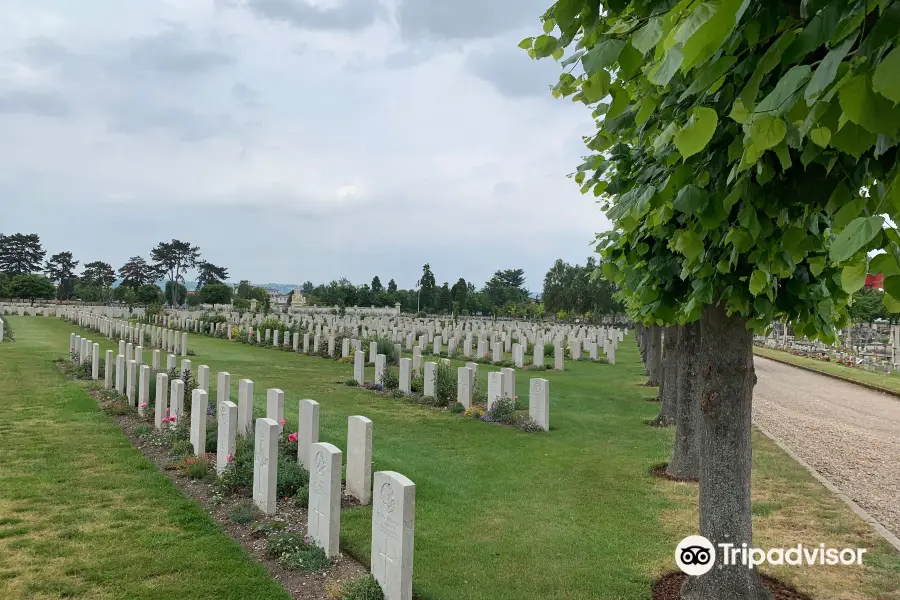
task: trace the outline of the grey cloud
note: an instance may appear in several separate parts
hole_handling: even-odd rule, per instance
[[[70,113],[68,104],[64,96],[53,92],[21,90],[12,90],[0,93],[0,113],[19,114],[28,114],[47,117],[64,117]]]
[[[155,131],[167,131],[174,134],[177,138],[187,142],[196,142],[234,132],[237,128],[233,118],[229,114],[206,115],[193,110],[176,107],[163,107],[144,104],[123,104],[110,105],[109,126],[112,130],[133,135]]]
[[[153,36],[132,40],[126,68],[177,74],[194,75],[232,64],[236,61],[233,56],[220,50],[201,47],[183,30],[176,28],[170,28]]]
[[[319,8],[311,5],[302,0],[233,0],[230,5],[244,7],[259,17],[277,21],[283,21],[300,28],[332,30],[360,30],[370,25],[385,11],[379,0],[345,0],[336,8]]]
[[[450,39],[491,37],[495,35],[529,25],[537,32],[540,28],[539,18],[552,3],[551,0],[401,0],[397,12],[397,20],[404,34],[413,37],[435,36]]]
[[[468,56],[466,67],[476,76],[490,83],[503,95],[516,98],[536,96],[550,97],[549,87],[556,83],[561,71],[558,63],[550,59],[537,61],[530,59],[524,51],[511,44],[494,47],[488,52],[474,52]]]
[[[261,96],[260,92],[246,84],[237,81],[232,87],[231,93],[236,102],[246,108],[257,108],[261,106]]]
[[[35,64],[58,66],[70,63],[74,57],[71,52],[63,46],[52,40],[45,38],[36,38],[29,43],[25,48],[25,54]]]

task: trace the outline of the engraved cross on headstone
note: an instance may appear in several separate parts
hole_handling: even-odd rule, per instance
[[[388,580],[389,570],[393,567],[394,558],[388,555],[388,545],[386,537],[383,541],[383,546],[378,555],[380,571],[384,580]]]

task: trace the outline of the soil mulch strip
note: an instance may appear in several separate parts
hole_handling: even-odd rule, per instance
[[[265,536],[253,535],[253,526],[269,523],[283,524],[281,531],[306,535],[308,509],[295,506],[291,501],[278,501],[276,516],[269,517],[259,513],[252,523],[244,525],[231,522],[228,517],[233,506],[250,502],[249,495],[226,496],[222,502],[213,502],[214,491],[210,483],[191,479],[172,469],[167,448],[147,443],[152,437],[137,436],[135,430],[139,427],[148,425],[148,421],[133,414],[112,416],[132,444],[165,475],[185,496],[198,502],[217,523],[280,583],[295,600],[318,600],[332,596],[340,585],[367,574],[369,570],[352,558],[342,554],[323,572],[311,572],[284,569],[277,561],[266,556],[267,541]],[[341,509],[359,505],[356,501],[348,498],[342,494]],[[103,402],[102,391],[88,388],[87,392],[99,403]]]
[[[649,471],[652,476],[665,479],[672,481],[684,483],[697,483],[699,479],[683,478],[672,476],[666,473],[667,463],[662,464],[651,467]]]
[[[669,573],[661,577],[653,586],[652,595],[652,600],[680,600],[682,584],[688,576],[680,571]],[[813,600],[808,596],[798,591],[793,587],[774,578],[763,574],[759,574],[763,586],[769,593],[772,600]]]

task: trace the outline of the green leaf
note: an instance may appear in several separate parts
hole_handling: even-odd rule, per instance
[[[811,273],[815,276],[818,277],[824,269],[826,264],[826,256],[809,256],[805,261],[809,264]]]
[[[894,49],[885,57],[875,70],[872,82],[874,91],[895,103],[900,102],[900,45],[895,45]]]
[[[712,63],[706,66],[698,73],[689,87],[681,95],[678,100],[680,102],[691,96],[708,90],[712,92],[713,83],[725,76],[737,60],[735,56],[722,56]]]
[[[654,84],[663,87],[667,86],[669,82],[682,64],[683,56],[679,48],[676,46],[668,50],[664,58],[655,68],[651,69],[648,79]]]
[[[630,44],[626,44],[622,50],[618,57],[618,61],[620,68],[619,77],[625,80],[630,79],[638,70],[643,63],[643,54],[638,51]]]
[[[563,48],[559,47],[553,52],[551,56],[556,60],[558,60],[562,58],[564,54],[564,52]]]
[[[883,287],[884,291],[886,292],[896,299],[900,298],[900,275],[892,275],[884,278]]]
[[[718,121],[716,111],[706,107],[698,107],[693,110],[690,118],[686,125],[674,135],[675,144],[684,160],[704,149],[713,137]]]
[[[610,75],[608,71],[603,70],[599,70],[585,82],[581,86],[582,93],[590,103],[596,102],[604,98],[608,95],[610,80]]]
[[[776,42],[769,46],[766,52],[759,61],[752,75],[742,91],[740,97],[744,106],[750,109],[755,105],[757,96],[762,79],[778,65],[782,54],[793,41],[797,34],[796,30],[791,29],[783,33]]]
[[[782,168],[782,171],[786,171],[792,166],[792,161],[788,147],[786,143],[783,142],[774,148],[774,152],[778,158]]]
[[[839,96],[840,105],[846,117],[874,134],[884,134],[895,138],[900,125],[900,112],[895,112],[892,103],[883,96],[874,92],[869,78],[864,75],[857,75],[840,89]]]
[[[676,131],[676,126],[674,122],[671,122],[656,138],[653,143],[654,150],[658,152],[663,147],[672,139]]]
[[[865,255],[858,260],[844,267],[841,272],[841,287],[846,293],[851,294],[861,289],[865,284],[867,272]]]
[[[897,260],[889,251],[875,256],[871,259],[869,269],[872,274],[883,274],[885,277],[895,275],[900,275],[900,264],[898,264]]]
[[[852,221],[860,216],[866,203],[866,198],[855,197],[841,206],[835,215],[832,221],[832,230],[836,232],[840,232]]]
[[[729,115],[732,119],[741,124],[745,123],[750,117],[750,112],[745,107],[741,99],[738,98],[734,101],[732,109]]]
[[[682,44],[684,57],[681,68],[685,73],[695,66],[702,63],[719,50],[728,35],[732,32],[739,17],[738,13],[747,6],[743,0],[711,0],[701,4],[695,9],[675,35],[675,39]]]
[[[865,152],[875,144],[877,136],[852,122],[848,122],[835,134],[831,137],[830,144],[841,151],[849,154],[857,158],[861,157]]]
[[[840,64],[846,56],[852,46],[855,42],[857,36],[853,36],[837,47],[829,51],[816,70],[804,93],[807,104],[811,106],[818,98],[821,93],[832,83],[837,73]]]
[[[859,217],[855,219],[833,240],[830,250],[830,256],[833,262],[839,263],[847,260],[867,244],[881,231],[884,219],[880,216],[872,217]]]
[[[768,287],[769,279],[767,274],[759,269],[754,269],[754,270],[750,278],[749,287],[749,291],[753,296],[757,296],[763,292]]]
[[[608,92],[613,96],[613,101],[608,110],[606,116],[607,120],[612,119],[622,114],[628,106],[630,99],[628,92],[624,89],[615,84]]]
[[[524,39],[518,44],[518,48],[524,49],[528,49],[532,48],[534,39],[533,37],[528,37]]]
[[[706,192],[702,189],[692,184],[688,184],[680,189],[672,206],[678,211],[690,214],[697,214],[705,208],[708,202],[708,197]]]
[[[759,150],[763,151],[776,146],[784,139],[787,129],[786,123],[781,119],[777,117],[769,115],[763,115],[756,118],[752,123],[750,131],[750,136],[754,146]]]
[[[608,39],[600,42],[592,49],[582,56],[582,63],[586,73],[590,76],[598,70],[607,68],[617,60],[622,50],[625,45],[624,41],[616,39]]]
[[[556,37],[548,35],[541,35],[535,39],[533,47],[536,58],[542,58],[550,56],[558,48],[558,40]]]
[[[774,90],[759,103],[754,112],[781,115],[789,111],[799,96],[801,90],[809,79],[811,71],[809,65],[799,65],[790,69],[778,82]]]
[[[548,34],[552,32],[554,28],[556,23],[554,19],[551,18],[544,21],[543,26],[543,33]]]
[[[646,25],[635,33],[631,39],[631,45],[644,55],[659,42],[663,35],[662,22],[662,18],[658,17],[653,17],[648,20]]]
[[[828,128],[823,126],[811,130],[809,136],[812,141],[823,148],[827,148],[828,145],[831,138],[831,132]]]
[[[811,19],[784,54],[781,61],[784,66],[794,63],[822,45],[833,36],[838,26],[845,2],[830,2]]]
[[[676,235],[675,242],[675,250],[684,255],[689,261],[693,261],[699,257],[704,251],[704,247],[702,239],[697,233],[692,231],[682,230]]]
[[[886,309],[889,313],[900,313],[900,300],[898,300],[891,295],[886,293],[882,295],[882,300],[884,305]]]
[[[641,102],[640,107],[635,117],[635,125],[640,125],[646,122],[650,117],[652,115],[658,104],[658,100],[652,96],[646,96]]]

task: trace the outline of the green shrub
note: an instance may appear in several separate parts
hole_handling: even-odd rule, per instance
[[[254,438],[252,434],[247,436],[237,436],[235,448],[231,462],[217,479],[216,486],[222,493],[228,495],[237,493],[243,490],[252,489],[254,461]]]
[[[422,393],[424,389],[424,378],[416,372],[416,375],[411,378],[410,389],[411,393]]]
[[[384,596],[383,591],[375,578],[371,573],[352,581],[346,584],[342,590],[341,600],[384,600]]]
[[[193,446],[189,440],[177,440],[173,442],[170,452],[172,456],[182,457],[183,456],[190,456],[193,451]]]
[[[457,378],[452,366],[438,362],[435,372],[435,404],[439,406],[447,406],[457,398]]]
[[[203,458],[197,457],[189,457],[182,460],[182,472],[191,479],[198,480],[204,479],[211,474],[211,467]]]
[[[266,554],[269,558],[273,558],[277,559],[284,555],[298,551],[304,548],[307,544],[303,536],[298,534],[287,532],[280,532],[278,533],[273,533],[268,537],[267,542]]]
[[[292,460],[289,457],[279,457],[277,471],[277,487],[276,494],[278,498],[282,498],[294,496],[300,489],[307,486],[309,481],[309,473],[300,464],[296,459]]]
[[[234,505],[229,512],[228,518],[232,523],[239,524],[248,524],[257,518],[258,512],[254,505],[248,502],[244,502]]]
[[[356,379],[350,378],[344,381],[345,386],[355,387],[359,386],[359,383]]]
[[[544,357],[553,357],[555,352],[555,347],[553,343],[546,343],[543,345],[544,351]]]
[[[404,398],[406,395],[406,393],[398,389],[396,389],[391,392],[391,397],[396,398]]]
[[[375,341],[377,345],[377,353],[385,355],[387,364],[399,364],[399,357],[396,352],[396,349],[393,342],[388,337],[378,337],[374,338],[370,338],[367,342]],[[367,354],[369,351],[369,344],[364,344]]]
[[[258,538],[271,536],[281,532],[285,529],[286,524],[282,521],[271,521],[258,524],[253,527],[251,531],[251,537],[258,539]]]
[[[463,404],[459,402],[455,402],[450,408],[450,412],[457,414],[461,413],[465,411],[465,408]]]
[[[311,572],[316,572],[321,571],[331,565],[331,561],[327,556],[322,548],[313,544],[307,544],[304,548],[282,555],[278,561],[281,565],[290,570],[301,570]]]
[[[299,508],[308,508],[309,492],[308,484],[301,487],[299,487],[294,495],[293,500],[294,504]]]
[[[213,453],[217,452],[218,442],[217,435],[218,437],[218,420],[214,417],[207,415],[205,442],[205,453]]]
[[[398,389],[399,387],[399,374],[397,370],[389,368],[385,368],[382,380],[383,389],[388,391]]]
[[[485,415],[489,421],[504,423],[512,423],[515,418],[515,404],[513,400],[509,398],[501,398],[494,402]]]
[[[127,399],[123,398],[117,398],[106,404],[103,409],[107,414],[115,416],[122,416],[134,412],[134,410],[128,403]]]
[[[139,425],[135,430],[135,435],[142,437],[148,435],[151,431],[150,426],[146,425]]]

